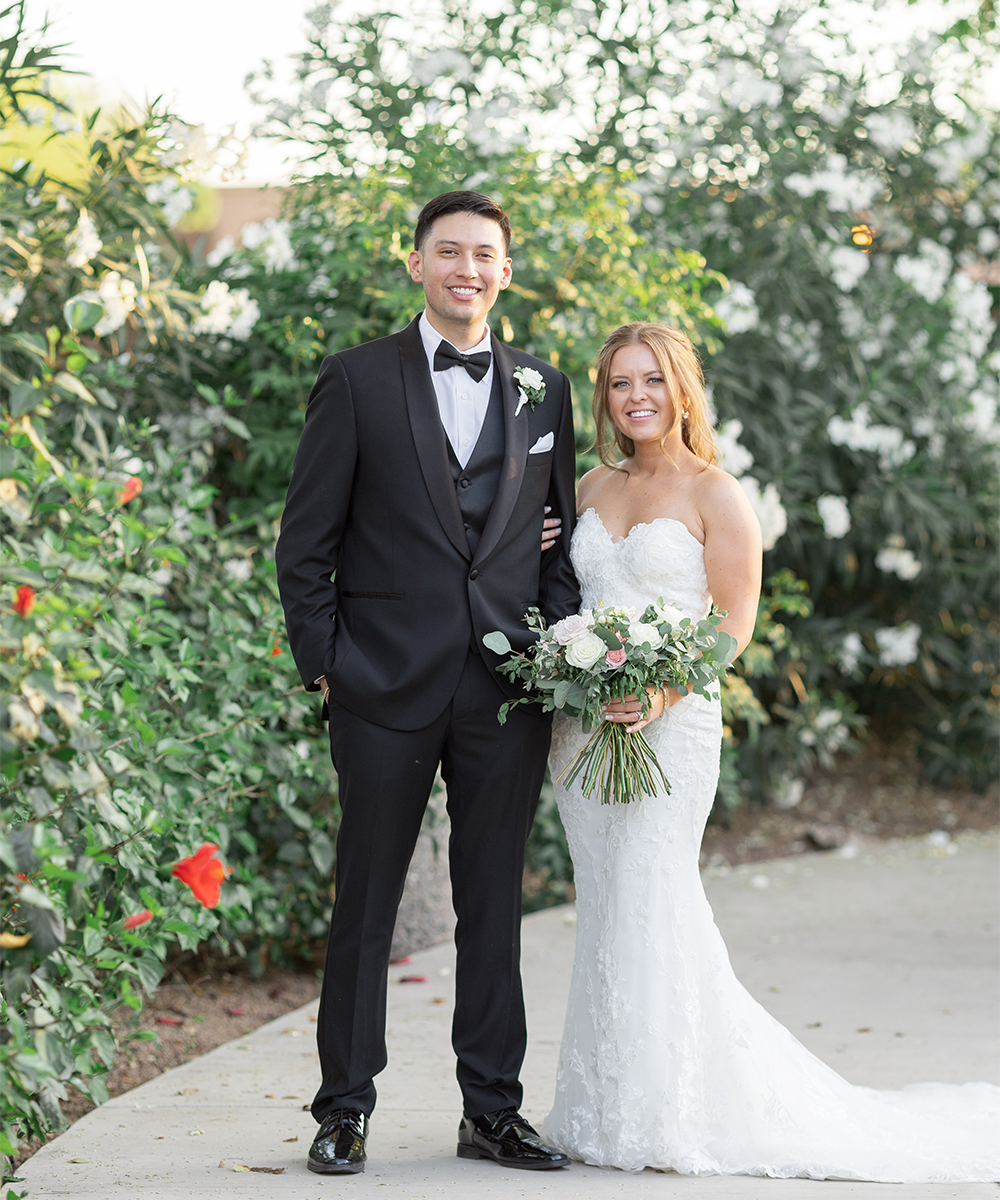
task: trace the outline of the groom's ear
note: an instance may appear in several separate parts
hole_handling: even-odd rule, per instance
[[[408,269],[411,279],[415,282],[422,283],[422,254],[417,250],[412,250],[408,256]]]

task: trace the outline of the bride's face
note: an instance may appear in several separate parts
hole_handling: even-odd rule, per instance
[[[676,424],[676,414],[663,373],[651,348],[642,343],[623,346],[612,357],[608,386],[608,400],[611,418],[620,432],[635,443],[654,441],[659,442]]]

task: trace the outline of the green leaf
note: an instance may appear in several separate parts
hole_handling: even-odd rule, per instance
[[[63,307],[63,315],[67,325],[72,329],[78,332],[85,332],[91,330],[105,313],[102,306],[81,298],[77,297],[67,301]]]
[[[11,416],[16,417],[32,411],[47,400],[46,394],[40,389],[27,382],[21,382],[14,385],[10,390],[10,408]]]
[[[498,655],[507,654],[512,652],[512,647],[507,637],[500,631],[494,631],[484,636],[483,641],[483,645]]]
[[[157,957],[149,952],[138,958],[135,962],[140,982],[144,990],[148,993],[154,992],[162,978],[163,970],[163,965]]]

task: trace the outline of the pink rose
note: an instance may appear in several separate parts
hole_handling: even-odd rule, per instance
[[[617,650],[611,650],[606,653],[605,660],[608,665],[616,668],[622,666],[627,660],[627,652],[622,649]]]
[[[552,626],[551,631],[553,639],[561,645],[565,646],[577,640],[589,632],[590,625],[586,617],[576,614],[562,619]]]

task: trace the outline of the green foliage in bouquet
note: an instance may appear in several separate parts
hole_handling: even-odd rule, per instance
[[[584,733],[598,729],[562,775],[569,786],[582,773],[585,797],[597,790],[603,803],[627,803],[643,795],[654,796],[661,786],[669,793],[670,784],[641,730],[631,734],[619,724],[603,720],[602,707],[610,702],[639,696],[643,715],[648,711],[650,695],[664,687],[676,688],[683,696],[691,692],[704,696],[733,661],[736,639],[718,627],[724,615],[714,608],[697,624],[661,599],[638,616],[634,610],[602,605],[596,609],[565,618],[549,628],[537,608],[528,609],[526,624],[537,638],[525,653],[514,654],[497,669],[513,681],[518,679],[529,694],[501,706],[497,719],[503,725],[511,708],[524,703],[541,703],[543,713],[560,710],[581,720]],[[511,654],[512,648],[504,633],[496,631],[485,636],[484,645],[496,654]]]

